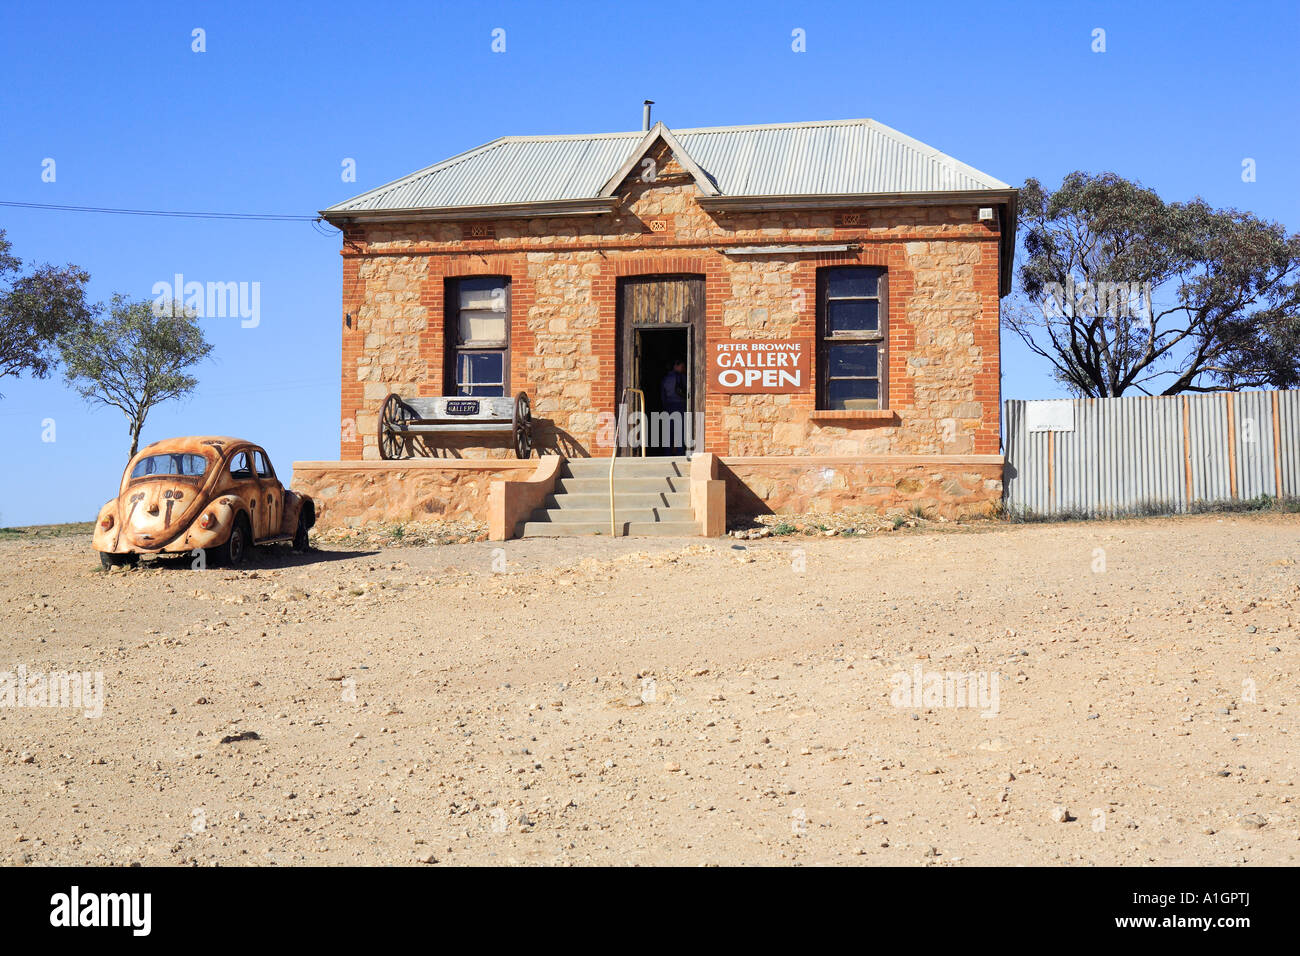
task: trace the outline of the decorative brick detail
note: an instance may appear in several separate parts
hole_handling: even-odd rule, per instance
[[[673,216],[659,216],[643,220],[647,233],[659,240],[675,238],[675,225]]]

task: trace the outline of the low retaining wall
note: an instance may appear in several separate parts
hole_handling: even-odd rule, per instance
[[[1004,461],[1001,455],[953,455],[945,456],[811,457],[722,457],[721,477],[726,481],[726,509],[729,517],[776,513],[787,514],[860,510],[879,513],[923,507],[931,514],[950,518],[988,514],[1000,507]]]
[[[490,482],[501,479],[518,480],[531,476],[538,466],[538,460],[498,459],[442,459],[430,458],[395,461],[313,461],[294,462],[291,489],[311,495],[317,506],[317,528],[357,527],[373,523],[387,524],[411,521],[437,521],[469,516],[487,522]]]
[[[720,460],[710,452],[692,456],[690,471],[690,498],[695,519],[700,522],[704,537],[717,537],[726,534],[726,482],[721,478],[722,468]]]
[[[758,457],[720,457],[697,456],[692,468],[692,506],[711,534],[723,533],[721,492],[725,484],[725,517],[778,513],[789,514],[859,510],[881,513],[922,507],[934,516],[952,517],[989,514],[1002,502],[1002,456]],[[317,526],[323,529],[471,517],[508,536],[514,522],[552,488],[560,459],[428,459],[393,461],[311,461],[294,463],[292,489],[311,495],[317,505]],[[509,482],[501,491],[494,522],[489,489],[495,480]]]
[[[546,455],[541,457],[534,471],[525,477],[495,481],[491,485],[488,500],[488,512],[489,540],[504,541],[512,537],[519,522],[527,520],[534,510],[541,507],[546,497],[553,493],[563,462],[560,456]]]

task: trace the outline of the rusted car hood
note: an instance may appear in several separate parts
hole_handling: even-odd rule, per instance
[[[134,548],[149,550],[163,547],[183,532],[196,520],[221,480],[226,449],[239,443],[239,439],[217,436],[196,436],[157,442],[142,449],[128,463],[121,482],[117,504],[117,520],[121,536]],[[204,475],[198,477],[159,475],[132,479],[131,473],[137,463],[147,457],[162,454],[186,454],[202,456],[207,462]]]
[[[199,489],[203,486],[198,481],[169,478],[139,479],[129,487],[127,495],[119,500],[120,519],[124,538],[134,547],[147,550],[160,547],[168,543],[187,528],[198,516],[206,499]]]

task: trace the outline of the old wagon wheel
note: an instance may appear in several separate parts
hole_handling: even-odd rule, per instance
[[[514,445],[517,458],[526,459],[530,457],[533,445],[531,409],[529,398],[526,393],[521,391],[515,397],[512,421],[512,426]]]
[[[396,393],[392,393],[384,400],[379,418],[379,447],[381,458],[385,460],[392,460],[408,456],[404,453],[409,450],[409,439],[399,433],[405,428],[405,422],[409,417],[408,410],[400,398]]]

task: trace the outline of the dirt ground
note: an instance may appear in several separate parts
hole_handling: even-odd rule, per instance
[[[1106,523],[988,525],[981,529],[844,538],[551,540],[259,555],[247,569],[194,571],[185,563],[138,571],[102,573],[86,536],[0,540],[0,670],[103,672],[102,717],[65,708],[0,706],[0,862],[38,864],[1054,864],[1294,864],[1300,847],[1297,807],[1300,515],[1223,515]],[[898,698],[899,677],[951,672],[998,676],[996,710]]]

